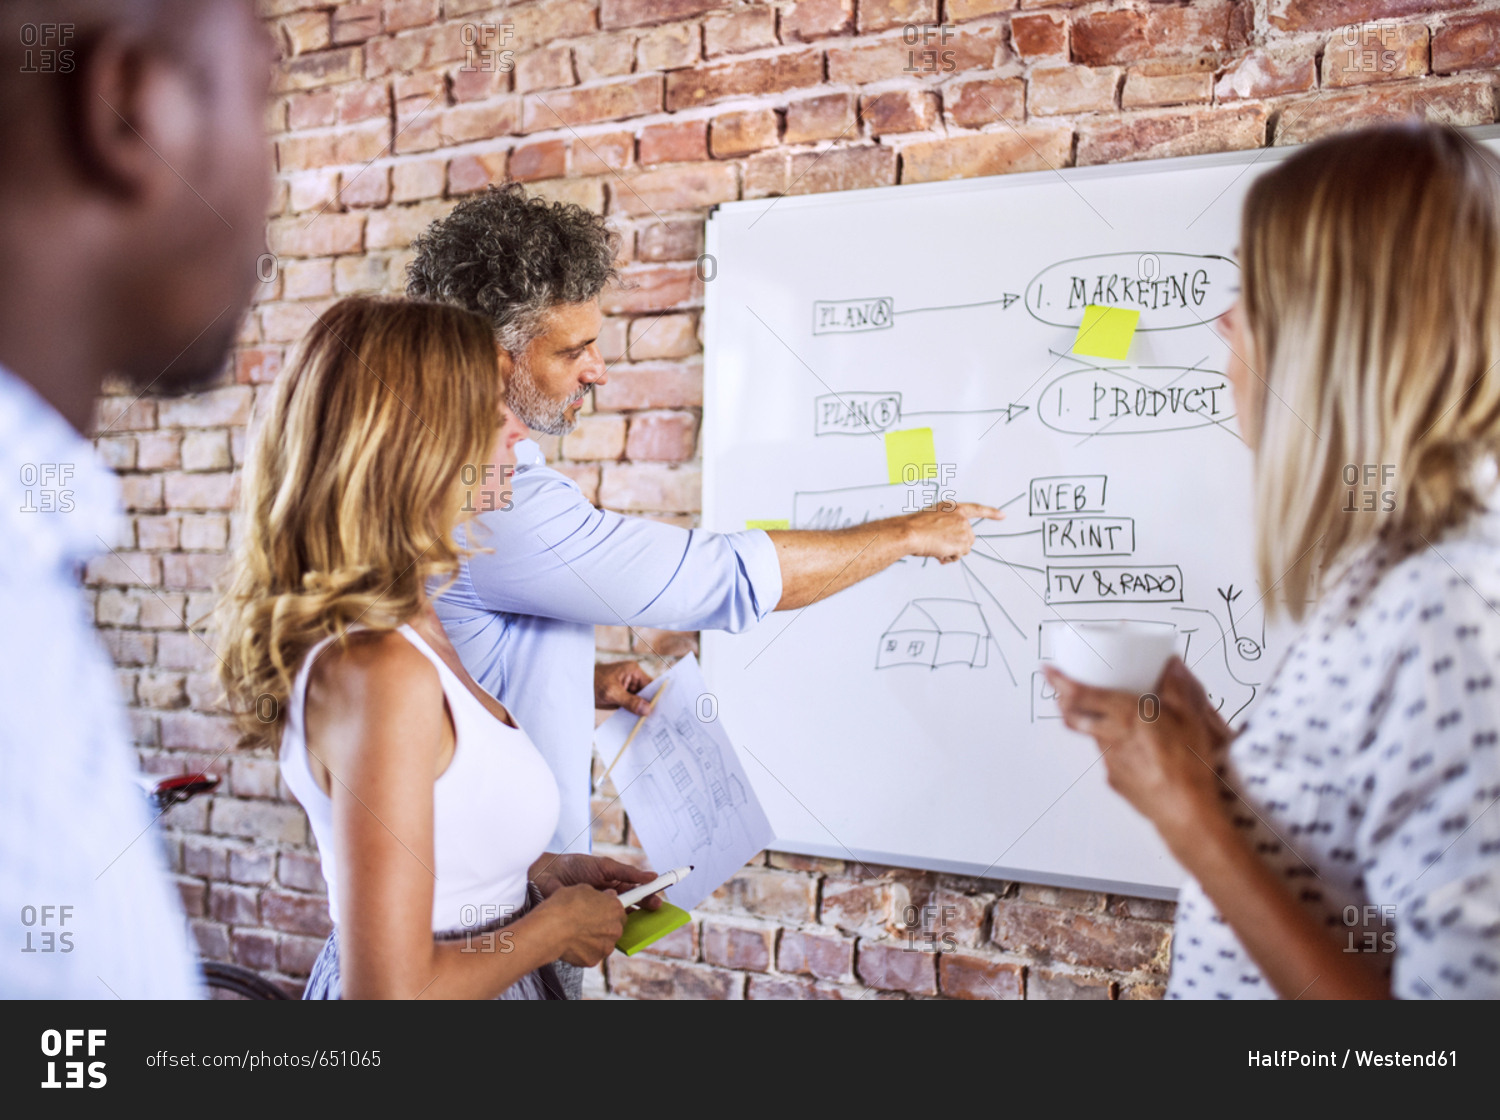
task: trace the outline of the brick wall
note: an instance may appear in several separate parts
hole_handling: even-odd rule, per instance
[[[144,768],[157,774],[202,768],[227,776],[221,794],[172,810],[166,821],[177,883],[201,952],[252,966],[298,990],[329,926],[306,818],[280,784],[272,757],[233,751],[230,722],[215,708],[211,647],[185,624],[205,614],[224,553],[247,423],[312,316],[346,293],[400,290],[411,238],[463,195],[509,178],[609,215],[621,231],[630,290],[608,295],[602,345],[612,373],[577,430],[545,451],[601,505],[695,525],[700,506],[701,290],[695,271],[707,208],[724,201],[1295,143],[1344,126],[1411,113],[1464,125],[1495,120],[1500,0],[1199,0],[1195,2],[1049,3],[1044,0],[542,0],[499,7],[481,0],[264,0],[265,17],[284,46],[270,112],[279,168],[264,288],[244,323],[236,356],[216,388],[181,401],[111,395],[100,402],[98,448],[123,477],[135,539],[86,572],[98,626],[117,662]],[[594,995],[723,998],[945,996],[964,998],[1149,998],[1160,996],[1168,964],[1172,906],[1130,898],[766,853],[705,905],[693,924],[635,960],[616,956],[588,982]],[[695,646],[694,636],[600,628],[600,657],[675,655]],[[620,809],[599,799],[598,850],[637,859]]]

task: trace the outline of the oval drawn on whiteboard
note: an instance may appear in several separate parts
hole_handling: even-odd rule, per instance
[[[1089,367],[1066,372],[1049,383],[1038,398],[1037,414],[1047,427],[1060,432],[1082,435],[1125,435],[1183,430],[1226,423],[1234,417],[1233,395],[1226,377],[1218,372],[1187,367],[1127,367],[1106,369]]]
[[[1027,285],[1025,301],[1028,312],[1038,320],[1052,326],[1076,329],[1082,319],[1084,307],[1090,304],[1140,310],[1139,332],[1179,329],[1210,321],[1222,315],[1233,304],[1240,279],[1238,264],[1228,257],[1164,252],[1132,252],[1073,258],[1052,264],[1037,274]]]

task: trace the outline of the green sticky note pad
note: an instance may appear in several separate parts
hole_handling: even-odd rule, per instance
[[[690,922],[692,917],[688,912],[663,900],[659,909],[652,911],[642,909],[631,912],[627,917],[623,934],[616,944],[616,948],[630,956]]]
[[[1097,305],[1086,305],[1084,317],[1072,349],[1075,354],[1118,360],[1125,359],[1140,318],[1140,311]]]
[[[893,485],[935,480],[938,476],[933,434],[929,427],[896,431],[890,431],[885,434],[885,444],[888,469],[888,482]]]
[[[767,531],[790,530],[790,520],[747,520],[745,526],[747,530],[763,530]]]

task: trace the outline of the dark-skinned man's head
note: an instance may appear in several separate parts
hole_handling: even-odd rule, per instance
[[[271,163],[264,119],[273,49],[248,0],[0,0],[0,247],[0,361],[34,386],[77,425],[87,417],[87,400],[105,374],[116,373],[156,392],[179,392],[199,385],[222,367],[255,287],[270,188]]]

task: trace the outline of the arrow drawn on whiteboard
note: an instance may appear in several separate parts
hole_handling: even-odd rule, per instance
[[[940,410],[906,411],[901,414],[905,417],[956,415],[999,415],[1008,424],[1016,417],[1030,410],[1030,406],[1011,403],[1002,408],[969,410]],[[998,417],[995,423],[999,423]]]
[[[997,299],[954,305],[942,305],[929,307],[896,309],[892,314],[899,315],[938,311],[960,310],[977,307],[999,305],[1004,310],[1020,299],[1019,295],[1012,293],[1005,293]]]

